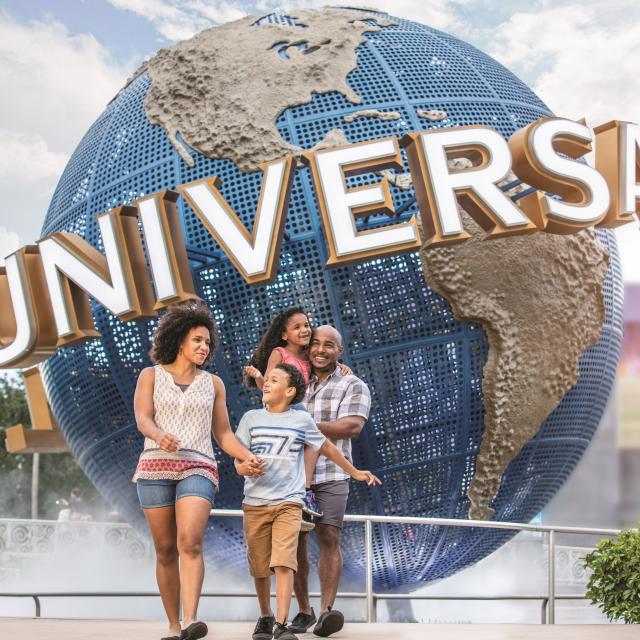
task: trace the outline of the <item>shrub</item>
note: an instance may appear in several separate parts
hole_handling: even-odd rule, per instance
[[[585,567],[592,572],[588,582],[586,596],[591,599],[591,604],[597,604],[611,621],[623,621],[627,623],[640,623],[640,530],[625,530],[617,538],[600,540],[594,551],[585,556]]]

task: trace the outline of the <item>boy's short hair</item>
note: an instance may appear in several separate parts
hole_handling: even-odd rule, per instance
[[[302,374],[296,367],[290,364],[280,363],[275,368],[283,370],[288,376],[289,382],[289,386],[296,388],[296,395],[290,400],[289,405],[301,402],[304,396],[306,389],[306,383]]]

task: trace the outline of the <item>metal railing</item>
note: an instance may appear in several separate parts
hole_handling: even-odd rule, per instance
[[[546,624],[555,624],[555,605],[557,600],[585,600],[585,594],[569,594],[557,595],[555,587],[556,577],[555,563],[556,541],[556,534],[582,535],[607,537],[619,535],[620,530],[592,528],[571,527],[475,520],[465,520],[423,517],[404,517],[348,514],[344,518],[346,522],[364,523],[365,533],[365,592],[338,592],[337,598],[362,599],[366,600],[366,619],[369,623],[377,621],[377,602],[381,600],[437,600],[496,601],[504,600],[515,601],[541,601],[541,623]],[[401,524],[496,529],[542,533],[546,535],[548,548],[548,593],[524,595],[433,595],[409,593],[405,594],[374,593],[373,576],[373,524]],[[159,593],[151,591],[131,592],[0,592],[0,597],[28,597],[34,599],[36,617],[40,617],[41,611],[40,598],[79,597],[157,597]],[[252,591],[227,592],[206,592],[201,593],[202,597],[256,597]],[[242,510],[226,510],[214,509],[212,515],[218,517],[242,517]],[[318,597],[320,593],[310,593],[311,597]]]
[[[13,557],[42,557],[60,554],[83,547],[109,549],[117,551],[119,555],[134,561],[141,561],[153,557],[153,546],[149,540],[139,534],[130,524],[120,522],[68,521],[32,519],[4,519],[0,520],[0,558]],[[0,566],[0,572],[6,567]]]

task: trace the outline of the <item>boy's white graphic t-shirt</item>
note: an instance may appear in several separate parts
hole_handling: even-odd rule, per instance
[[[318,451],[326,440],[307,411],[290,410],[280,413],[272,413],[263,408],[247,412],[242,418],[236,432],[236,436],[253,454],[266,461],[266,471],[261,477],[245,477],[244,492],[244,503],[253,506],[274,505],[286,502],[294,502],[302,505],[305,493],[304,446],[307,445]]]

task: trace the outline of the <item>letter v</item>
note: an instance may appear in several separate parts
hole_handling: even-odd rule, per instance
[[[279,256],[286,211],[288,207],[293,177],[294,157],[288,157],[259,165],[263,172],[263,177],[252,234],[249,233],[238,217],[231,209],[219,191],[220,181],[216,176],[179,186],[178,190],[187,201],[243,277],[248,284],[264,284],[273,280],[276,272],[276,262]]]

